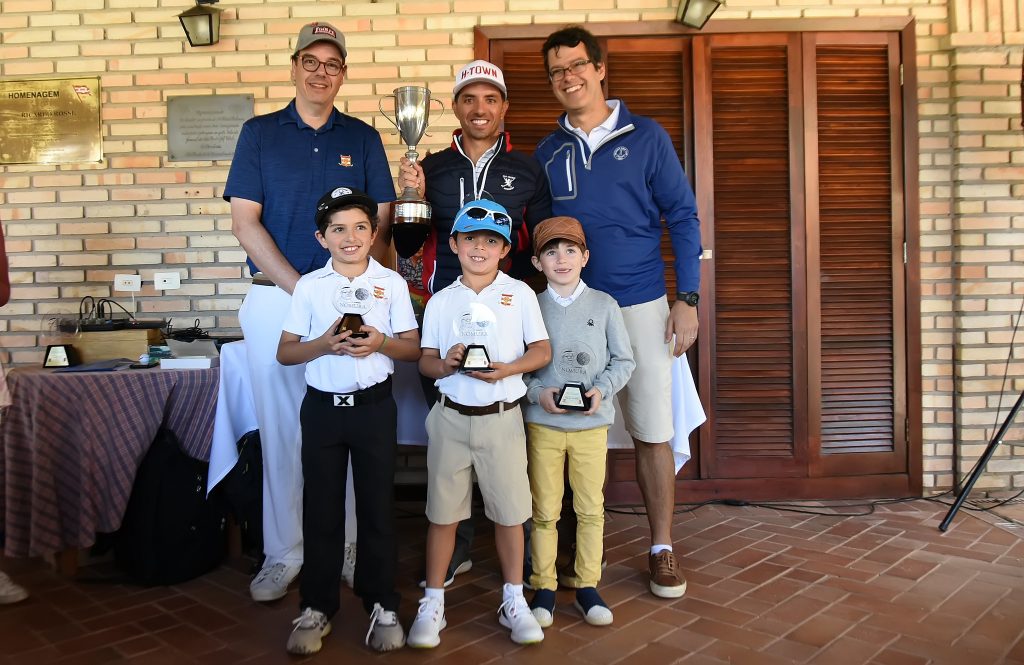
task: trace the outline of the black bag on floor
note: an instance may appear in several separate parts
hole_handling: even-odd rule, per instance
[[[262,452],[259,431],[253,430],[242,436],[237,443],[238,459],[236,464],[214,489],[221,492],[241,533],[241,548],[243,554],[259,559],[263,553],[262,509],[263,503],[263,471]]]
[[[206,493],[208,463],[191,457],[182,450],[175,433],[161,427],[139,467],[115,546],[115,564],[135,582],[147,586],[176,584],[202,575],[219,565],[226,553],[226,533],[227,507],[218,492],[212,492],[208,500]]]

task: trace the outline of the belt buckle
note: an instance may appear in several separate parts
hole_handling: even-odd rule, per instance
[[[338,407],[351,407],[355,406],[355,395],[349,394],[333,394],[333,406]]]

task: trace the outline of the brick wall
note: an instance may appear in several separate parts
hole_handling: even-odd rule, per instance
[[[455,67],[473,58],[473,26],[480,25],[671,19],[676,0],[447,0],[396,2],[298,2],[286,0],[223,0],[222,42],[212,47],[190,48],[175,17],[193,0],[0,0],[0,75],[6,79],[100,75],[105,160],[99,165],[0,167],[0,216],[6,233],[14,286],[12,302],[0,310],[0,360],[17,364],[40,362],[39,340],[54,315],[75,313],[82,295],[111,296],[131,308],[131,298],[110,292],[114,272],[140,273],[145,285],[134,305],[139,312],[218,330],[237,329],[236,313],[248,285],[244,277],[244,255],[231,235],[228,206],[220,198],[228,164],[166,161],[166,103],[169,96],[251,92],[259,114],[281,107],[293,96],[287,62],[297,28],[315,18],[330,20],[346,34],[350,50],[348,75],[338,106],[380,128],[393,163],[405,151],[377,111],[378,98],[400,84],[425,83],[443,100],[448,96]],[[1018,0],[955,0],[951,3],[922,0],[838,0],[828,3],[793,0],[731,0],[714,18],[765,18],[913,16],[917,19],[921,153],[922,314],[925,487],[949,487],[960,451],[959,469],[967,470],[992,434],[1013,324],[1024,292],[1024,147],[1019,118],[1024,12]],[[1024,488],[1024,450],[1005,447],[990,466],[983,487]],[[1024,387],[1024,334],[1017,339],[1003,411]],[[151,288],[155,271],[179,271],[183,287],[166,295]],[[420,148],[442,148],[455,121],[447,114]],[[1009,438],[1022,441],[1023,417]]]

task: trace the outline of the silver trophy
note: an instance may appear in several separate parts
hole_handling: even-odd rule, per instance
[[[429,88],[414,86],[404,86],[395,89],[391,95],[384,96],[379,103],[380,112],[398,129],[402,142],[407,145],[406,158],[415,163],[419,155],[416,149],[428,126],[431,102],[438,103],[442,114],[445,108],[440,100],[432,99]],[[431,207],[427,201],[420,198],[415,188],[407,186],[392,207],[391,224],[398,254],[404,258],[412,256],[420,247],[430,231]],[[394,99],[395,110],[393,119],[383,108],[383,101],[389,98]]]

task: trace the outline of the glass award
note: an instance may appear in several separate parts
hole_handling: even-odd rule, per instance
[[[466,349],[460,368],[461,372],[488,372],[495,371],[490,366],[490,360],[485,346],[478,344],[469,344]]]
[[[591,400],[586,394],[587,390],[582,382],[567,382],[562,388],[557,397],[556,404],[559,408],[567,410],[586,411],[590,409],[591,405]]]
[[[351,332],[350,338],[368,338],[368,333],[359,331],[364,322],[363,315],[369,312],[373,305],[373,300],[371,287],[365,279],[358,278],[354,282],[341,284],[336,289],[332,299],[332,303],[336,311],[341,314],[341,320],[334,330],[334,334],[340,334],[347,330]]]

